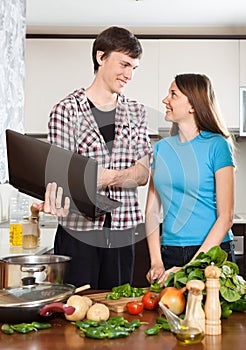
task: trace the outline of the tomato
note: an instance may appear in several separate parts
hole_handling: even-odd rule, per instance
[[[128,302],[126,305],[126,309],[129,314],[136,315],[142,312],[144,308],[144,306],[142,302],[132,301],[133,302]]]
[[[142,297],[142,303],[144,304],[144,308],[148,310],[155,310],[157,308],[159,300],[159,295],[158,293],[149,291]]]

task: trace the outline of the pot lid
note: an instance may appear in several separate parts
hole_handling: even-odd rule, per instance
[[[8,288],[0,290],[0,307],[14,307],[19,306],[32,307],[37,306],[41,304],[62,301],[66,300],[69,296],[73,294],[75,290],[75,286],[68,284],[55,284],[47,282],[48,283],[36,283],[29,285],[16,288]]]
[[[45,254],[43,255],[23,255],[11,256],[3,257],[0,261],[4,263],[15,264],[20,264],[18,265],[25,264],[49,264],[62,263],[67,262],[71,260],[71,257],[63,255],[52,255]]]

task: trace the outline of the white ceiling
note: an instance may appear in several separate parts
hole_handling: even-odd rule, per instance
[[[108,26],[112,25],[142,27],[173,27],[212,26],[216,27],[235,26],[246,26],[246,0],[141,0],[43,0],[26,0],[26,4],[27,26]]]

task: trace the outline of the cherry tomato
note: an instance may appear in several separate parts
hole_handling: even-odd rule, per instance
[[[132,301],[133,302],[128,302],[126,305],[126,309],[129,314],[136,315],[142,312],[144,308],[144,306],[142,302]]]
[[[149,291],[142,297],[142,303],[144,304],[144,308],[148,310],[153,310],[157,308],[159,300],[159,295],[158,293]]]

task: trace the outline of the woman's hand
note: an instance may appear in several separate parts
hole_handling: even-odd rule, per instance
[[[62,200],[63,190],[61,187],[57,187],[57,185],[54,181],[53,183],[48,183],[45,194],[45,201],[41,203],[33,203],[31,209],[32,213],[36,214],[41,211],[47,214],[50,214],[55,215],[59,217],[65,217],[68,215],[70,206],[70,199],[67,197],[65,197],[64,206],[62,206]]]
[[[174,273],[180,270],[181,268],[182,267],[173,266],[173,267],[165,271],[164,280],[165,282],[167,279],[169,274],[172,272]]]
[[[150,284],[153,284],[156,279],[162,288],[164,280],[165,273],[165,269],[163,263],[159,263],[159,264],[152,265],[146,276],[146,277]]]
[[[171,268],[167,270],[166,271],[163,264],[158,264],[160,265],[153,265],[148,272],[146,276],[146,277],[150,284],[154,283],[155,279],[156,281],[157,279],[159,284],[162,288],[169,275],[172,271],[174,273],[180,270],[182,268],[180,267],[174,266]]]

